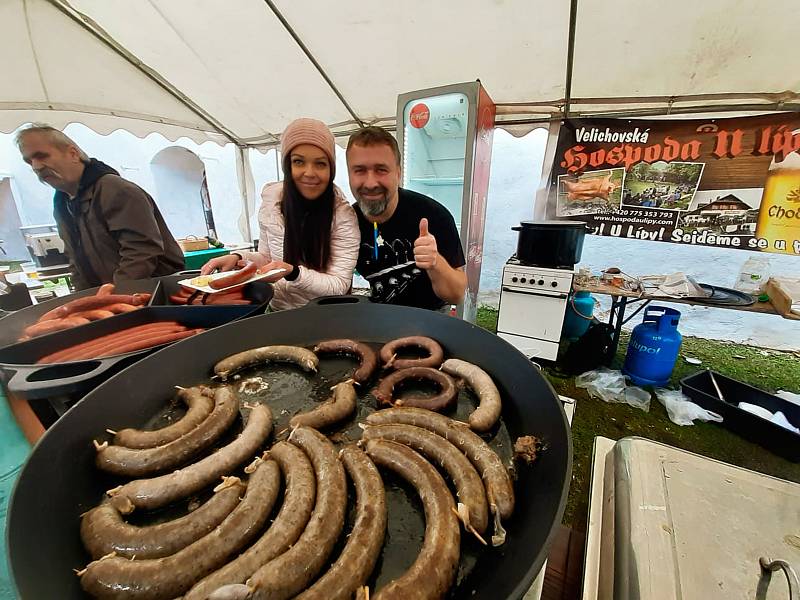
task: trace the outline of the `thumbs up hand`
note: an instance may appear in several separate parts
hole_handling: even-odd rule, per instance
[[[414,247],[414,254],[416,266],[423,270],[428,270],[433,269],[436,265],[438,257],[438,251],[435,237],[428,232],[428,219],[422,218],[419,225],[419,237],[415,240]]]

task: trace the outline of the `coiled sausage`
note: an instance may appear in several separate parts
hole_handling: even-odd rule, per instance
[[[442,477],[430,463],[417,453],[406,446],[385,440],[369,440],[366,445],[367,453],[377,466],[393,471],[416,488],[424,507],[426,528],[423,544],[418,557],[405,573],[382,588],[375,595],[373,600],[427,600],[443,598],[454,581],[460,556],[460,529],[454,513],[455,507],[450,491]]]
[[[355,523],[340,556],[325,574],[311,587],[297,596],[297,600],[351,600],[357,589],[364,585],[375,565],[384,541],[387,522],[387,511],[384,487],[378,470],[366,454],[354,445],[349,445],[340,450],[340,456],[356,491],[356,516]]]
[[[213,395],[208,388],[198,387],[180,389],[176,395],[187,405],[187,410],[182,418],[167,426],[156,430],[141,430],[129,428],[120,430],[114,435],[113,443],[119,446],[124,446],[130,448],[150,448],[166,444],[179,438],[193,429],[209,416],[214,408]]]
[[[266,405],[258,405],[252,410],[242,433],[231,443],[203,459],[184,468],[155,478],[134,480],[107,492],[110,496],[126,496],[136,508],[150,510],[161,507],[201,490],[231,471],[257,452],[272,432],[272,413]]]
[[[256,536],[267,520],[280,488],[280,471],[274,460],[261,461],[251,476],[243,499],[228,517],[210,533],[192,544],[172,555],[157,559],[135,560],[119,557],[100,559],[89,564],[81,576],[81,585],[85,591],[99,598],[132,599],[171,599],[181,595],[195,582],[218,567]]]
[[[476,431],[483,432],[489,431],[495,424],[501,415],[501,395],[489,374],[476,365],[459,359],[448,359],[441,365],[441,370],[454,377],[462,378],[479,398],[479,407],[469,415],[468,421],[471,428]]]
[[[207,534],[223,521],[239,503],[240,496],[244,491],[244,485],[237,482],[217,492],[200,507],[184,516],[167,522],[151,526],[139,527],[126,523],[121,516],[134,508],[129,504],[124,508],[118,508],[113,500],[108,500],[85,514],[81,520],[81,539],[89,553],[95,560],[114,551],[119,556],[139,559],[164,557],[173,554]]]
[[[372,425],[399,423],[412,425],[428,429],[448,440],[466,455],[475,466],[483,479],[490,508],[494,505],[503,519],[509,518],[513,512],[514,504],[514,493],[511,479],[499,456],[477,435],[464,424],[430,411],[416,408],[392,408],[375,412],[367,417],[367,422]]]
[[[246,584],[253,589],[252,599],[284,600],[294,596],[303,590],[325,564],[343,527],[347,500],[345,473],[334,446],[326,437],[312,428],[300,427],[292,431],[289,441],[303,449],[310,458],[315,470],[317,486],[317,497],[314,510],[306,528],[296,543],[286,552],[261,567]]]
[[[436,369],[425,367],[408,367],[396,371],[381,379],[372,393],[381,404],[392,404],[396,406],[405,406],[423,408],[430,410],[442,410],[448,407],[456,400],[458,393],[455,383],[450,376]],[[408,395],[400,399],[393,399],[394,388],[399,384],[408,380],[423,380],[433,382],[439,389],[439,393],[433,396],[420,396]]]
[[[314,352],[319,353],[331,353],[352,354],[358,357],[359,362],[359,366],[354,372],[352,376],[356,383],[362,384],[368,381],[378,366],[378,358],[377,354],[371,347],[364,343],[348,339],[336,339],[320,342],[314,348]]]
[[[425,336],[410,336],[393,340],[385,344],[380,351],[380,356],[385,368],[403,369],[411,367],[430,367],[437,368],[441,365],[444,355],[443,350],[437,341]],[[421,348],[429,353],[427,357],[416,359],[396,359],[397,350],[407,347],[414,347]]]
[[[485,531],[488,523],[488,508],[484,486],[476,470],[466,457],[451,442],[428,430],[410,425],[397,424],[393,425],[376,425],[367,427],[362,434],[362,439],[367,441],[373,439],[385,439],[406,445],[426,456],[433,465],[441,465],[455,485],[457,492],[457,500],[465,504],[469,512],[469,525],[481,534]]]
[[[218,362],[214,368],[215,374],[223,380],[235,372],[260,363],[271,362],[290,362],[296,364],[307,371],[316,372],[319,361],[315,354],[309,350],[301,347],[275,345],[255,348],[232,355]]]
[[[99,469],[116,475],[134,477],[153,474],[180,466],[216,442],[232,424],[239,413],[239,402],[230,387],[224,386],[213,391],[215,406],[210,415],[196,427],[177,439],[157,447],[138,449],[106,444],[97,446],[96,465]]]
[[[352,382],[346,381],[334,386],[333,397],[310,411],[298,414],[291,418],[289,424],[291,428],[302,426],[311,427],[317,429],[323,429],[350,416],[357,408],[357,396]]]
[[[283,472],[286,483],[283,503],[277,516],[264,534],[248,549],[234,560],[198,582],[185,596],[184,600],[204,600],[221,588],[243,583],[264,564],[283,553],[297,541],[307,524],[314,506],[316,494],[316,481],[313,467],[307,456],[302,450],[287,442],[278,442],[269,450],[269,456],[277,462]],[[249,594],[249,588],[238,587],[232,589]]]

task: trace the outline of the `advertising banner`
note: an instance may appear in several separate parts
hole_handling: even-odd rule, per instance
[[[597,235],[800,255],[800,113],[780,113],[766,116],[696,120],[577,119],[566,120],[560,130],[547,205],[547,218],[586,221]]]

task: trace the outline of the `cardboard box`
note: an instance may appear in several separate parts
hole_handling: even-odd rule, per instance
[[[768,281],[765,287],[765,291],[768,295],[771,303],[777,312],[783,315],[787,315],[791,314],[800,315],[800,279],[784,277],[771,277]]]
[[[178,243],[184,252],[203,250],[209,249],[209,244],[207,238],[198,238],[195,236],[188,236],[185,238],[177,239]]]

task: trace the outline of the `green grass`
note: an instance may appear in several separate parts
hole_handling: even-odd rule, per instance
[[[577,530],[584,530],[586,525],[592,448],[595,436],[618,439],[628,436],[641,436],[702,455],[781,478],[800,483],[800,464],[792,463],[714,424],[697,422],[692,426],[681,427],[670,422],[663,407],[653,396],[648,413],[624,404],[611,404],[589,397],[585,390],[575,387],[574,377],[560,376],[552,367],[545,367],[546,375],[557,393],[577,399],[572,429],[574,454],[572,478],[568,502],[563,521]],[[685,338],[669,387],[678,388],[680,379],[707,367],[771,393],[781,389],[800,393],[800,361],[797,353],[766,350],[744,345],[698,338]],[[492,332],[496,331],[497,311],[486,306],[478,309],[478,325]],[[626,351],[628,335],[624,333],[612,368],[620,369]],[[703,365],[690,365],[683,359],[688,356],[700,359]]]

